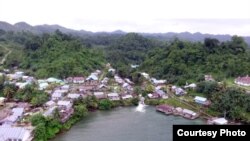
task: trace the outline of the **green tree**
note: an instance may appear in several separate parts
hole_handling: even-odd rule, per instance
[[[10,100],[12,97],[13,99],[13,97],[15,93],[16,89],[15,85],[10,84],[6,84],[8,85],[5,85],[3,92],[4,96],[8,99],[6,100]]]
[[[88,111],[85,105],[79,104],[80,105],[75,105],[74,107],[75,111],[75,115],[79,118],[85,117],[87,115]]]
[[[44,123],[40,123],[35,127],[34,134],[34,140],[37,141],[47,141],[47,137],[45,124]]]
[[[145,89],[146,92],[148,93],[152,93],[154,90],[155,89],[153,85],[152,84],[148,84]]]
[[[33,126],[35,126],[39,124],[40,123],[46,123],[46,118],[41,114],[36,114],[32,116],[30,120]]]
[[[111,109],[113,105],[112,101],[111,101],[108,99],[102,99],[104,100],[100,100],[99,103],[99,109],[102,110],[110,110]]]

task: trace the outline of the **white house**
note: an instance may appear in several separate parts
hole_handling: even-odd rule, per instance
[[[62,101],[58,101],[57,104],[58,106],[64,108],[68,109],[72,108],[72,103],[70,101],[66,101],[60,100]]]
[[[52,107],[56,105],[57,104],[53,101],[51,100],[47,102],[46,101],[45,106],[50,107]]]
[[[81,94],[71,93],[67,95],[68,98],[73,99],[77,99],[81,96],[79,95]]]
[[[173,86],[172,85],[171,90],[175,92],[176,95],[183,95],[187,93],[186,91],[185,91],[181,88],[176,86]]]
[[[48,83],[61,83],[63,81],[56,78],[51,77],[46,80]]]
[[[81,84],[85,82],[85,78],[83,77],[74,77],[73,79],[73,83],[76,83]]]
[[[166,82],[166,80],[158,80],[154,78],[151,79],[151,80],[154,85],[159,85],[167,83]]]
[[[62,98],[63,94],[61,93],[55,93],[55,91],[52,95],[52,100],[58,100]]]
[[[113,101],[118,100],[120,100],[120,98],[118,94],[119,93],[109,93],[108,96],[109,99]]]
[[[127,95],[122,95],[121,97],[123,100],[128,99],[134,98],[133,97],[133,96],[129,94],[125,94]]]
[[[20,116],[21,117],[22,116],[24,112],[24,108],[13,108],[12,110],[13,114],[12,115]]]
[[[93,95],[98,99],[102,99],[106,98],[106,94],[105,96],[104,92],[94,92]]]
[[[98,79],[97,75],[93,74],[92,74],[85,79],[87,80],[89,80],[87,81],[92,80],[97,81]]]
[[[115,75],[114,78],[117,83],[122,84],[124,82],[122,78],[121,78],[117,75]]]
[[[69,85],[65,85],[61,86],[62,91],[63,90],[67,90],[68,91],[70,87]]]
[[[208,102],[207,98],[201,97],[199,96],[195,96],[194,101],[199,104],[206,105],[207,105]]]
[[[46,82],[41,82],[43,83],[39,83],[39,90],[44,90],[50,85]]]
[[[27,129],[23,127],[18,127],[4,126],[0,126],[0,141],[30,141],[32,138],[32,133],[31,135],[32,130],[31,129]]]

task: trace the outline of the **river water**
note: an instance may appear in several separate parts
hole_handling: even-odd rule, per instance
[[[143,107],[122,107],[116,108],[110,111],[98,111],[91,113],[84,119],[79,122],[75,125],[68,131],[60,134],[54,139],[51,141],[172,141],[172,128],[173,124],[204,124],[203,120],[188,120],[180,117],[172,116],[168,116],[163,114],[156,111],[154,107],[150,106]]]

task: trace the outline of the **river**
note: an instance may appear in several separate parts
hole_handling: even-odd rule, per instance
[[[59,134],[56,138],[50,141],[172,141],[172,124],[205,124],[201,119],[193,120],[188,120],[180,117],[172,116],[167,116],[161,113],[155,111],[155,108],[151,106],[147,106],[141,110],[135,107],[122,107],[116,108],[110,111],[98,111],[91,113],[85,118],[72,127],[69,131]]]

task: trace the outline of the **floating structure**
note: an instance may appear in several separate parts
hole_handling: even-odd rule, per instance
[[[188,109],[184,109],[180,107],[176,107],[176,108],[172,106],[168,105],[158,105],[160,106],[156,106],[156,110],[160,112],[165,113],[167,115],[173,114],[173,115],[177,116],[181,116],[185,118],[193,120],[194,119],[198,118],[199,116],[199,114],[193,111]]]
[[[164,113],[168,115],[172,114],[174,109],[176,109],[172,106],[168,105],[158,105],[160,106],[156,106],[156,110],[160,112]]]

